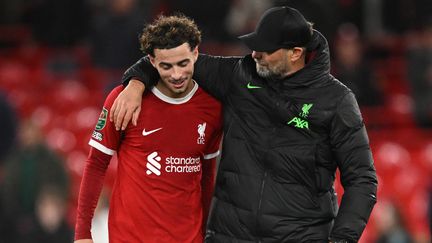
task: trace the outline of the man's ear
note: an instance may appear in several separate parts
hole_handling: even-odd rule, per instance
[[[305,49],[298,47],[291,48],[293,53],[291,57],[291,61],[295,62],[299,60],[304,54],[305,53]]]
[[[153,55],[148,55],[150,61],[154,68],[155,67],[156,69],[155,57],[151,56]]]

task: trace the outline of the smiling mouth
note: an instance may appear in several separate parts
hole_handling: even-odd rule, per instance
[[[170,81],[171,84],[176,88],[181,88],[184,84],[186,80],[187,79],[181,79],[183,80],[175,81]]]

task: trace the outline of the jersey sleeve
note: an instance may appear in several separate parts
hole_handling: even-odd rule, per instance
[[[91,223],[94,213],[103,185],[106,172],[111,158],[119,144],[120,138],[120,132],[115,130],[115,128],[112,122],[108,121],[109,111],[115,99],[123,89],[121,85],[112,90],[105,100],[103,108],[91,137],[89,144],[91,147],[82,178],[79,195],[74,239],[91,239]]]
[[[91,239],[91,224],[95,209],[102,189],[107,168],[112,157],[94,148],[91,148],[89,154],[84,171],[81,183],[78,201],[77,214],[76,218],[75,233],[74,240],[84,239]]]
[[[114,123],[109,121],[109,113],[113,104],[115,100],[119,94],[124,88],[120,85],[113,89],[106,99],[96,125],[89,142],[89,145],[105,154],[109,155],[113,155],[117,149],[119,145],[120,137],[120,132],[115,129]]]
[[[216,158],[220,153],[220,144],[222,136],[222,128],[221,123],[222,125],[221,116],[219,119],[221,120],[217,121],[218,126],[210,140],[206,148],[203,158],[206,160],[208,160]]]

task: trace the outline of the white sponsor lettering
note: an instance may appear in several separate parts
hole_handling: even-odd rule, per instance
[[[170,156],[166,158],[166,164],[165,171],[169,173],[191,173],[198,172],[201,170],[200,157],[192,158],[193,157],[183,158],[179,158]]]
[[[165,158],[165,162],[166,166],[164,171],[168,173],[193,173],[201,171],[201,166],[200,157],[186,157],[188,158],[168,156],[170,157]],[[157,152],[153,152],[147,156],[147,161],[146,165],[147,171],[146,170],[147,175],[156,174],[154,175],[161,176],[161,162],[160,164],[161,158]]]

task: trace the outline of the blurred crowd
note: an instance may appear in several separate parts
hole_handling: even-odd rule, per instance
[[[379,179],[378,203],[360,242],[393,243],[430,242],[432,221],[432,77],[432,5],[429,0],[305,0],[301,1],[277,0],[202,0],[198,2],[190,0],[2,0],[0,6],[0,242],[72,242],[76,202],[82,170],[88,148],[87,144],[92,128],[95,124],[106,91],[118,84],[123,71],[142,56],[139,48],[138,37],[145,23],[161,13],[167,14],[181,12],[195,19],[204,34],[200,52],[221,55],[238,55],[250,52],[236,40],[237,36],[252,31],[261,14],[271,6],[286,5],[299,9],[329,41],[332,60],[332,73],[353,91],[357,97],[369,132]],[[106,227],[107,209],[113,176],[108,175],[106,188],[96,213],[93,232],[98,242],[107,242]],[[115,160],[111,167],[115,171]],[[341,193],[340,185],[335,185]]]

